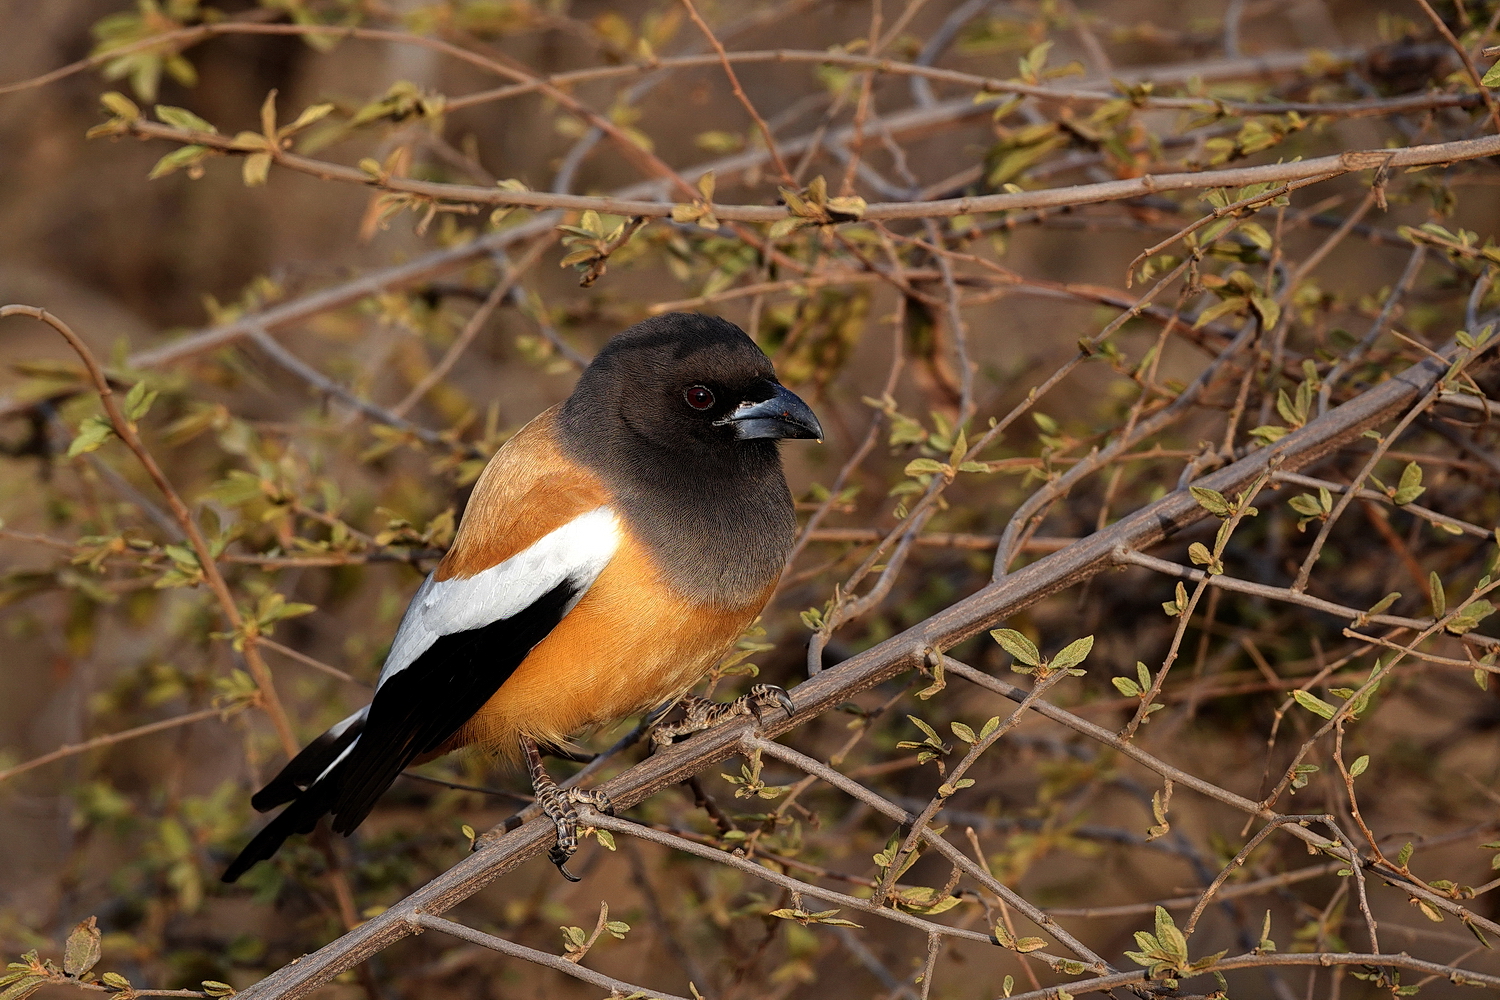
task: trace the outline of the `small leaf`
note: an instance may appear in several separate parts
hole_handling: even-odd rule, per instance
[[[1187,945],[1186,938],[1176,926],[1169,912],[1161,906],[1157,906],[1155,923],[1156,937],[1162,951],[1182,963],[1187,961]]]
[[[270,153],[264,152],[256,152],[245,157],[242,167],[242,176],[243,182],[246,187],[262,186],[266,183],[272,160]]]
[[[1212,560],[1212,556],[1210,551],[1207,546],[1200,542],[1195,542],[1190,545],[1188,551],[1188,555],[1191,561],[1197,565],[1208,565]]]
[[[951,722],[950,727],[955,736],[967,743],[972,744],[978,741],[975,734],[971,728],[965,724],[958,722]]]
[[[123,408],[128,420],[137,421],[146,415],[157,396],[156,392],[147,390],[146,384],[143,380],[137,382],[129,391],[126,396]]]
[[[1233,512],[1233,507],[1223,495],[1217,491],[1207,488],[1195,486],[1190,486],[1190,492],[1200,505],[1216,516],[1221,517],[1231,516]]]
[[[1261,316],[1263,329],[1270,330],[1276,326],[1281,313],[1281,306],[1272,298],[1256,292],[1251,297],[1252,304],[1256,311]]]
[[[1426,490],[1422,485],[1423,474],[1421,467],[1415,462],[1409,462],[1404,468],[1397,488],[1393,496],[1393,502],[1398,506],[1407,504],[1418,498]]]
[[[1370,760],[1369,755],[1360,755],[1353,763],[1350,767],[1349,771],[1351,778],[1360,776],[1365,772],[1368,767]]]
[[[1500,61],[1489,68],[1481,79],[1481,85],[1487,88],[1500,88]]]
[[[335,105],[330,103],[311,105],[303,111],[293,123],[280,129],[278,134],[282,137],[289,136],[319,121],[335,109]]]
[[[1431,595],[1431,606],[1434,618],[1441,618],[1446,612],[1446,594],[1441,580],[1435,570],[1429,574],[1429,587]]]
[[[157,105],[154,110],[159,120],[168,125],[181,130],[193,130],[217,134],[216,127],[191,112],[181,108],[163,105]]]
[[[94,416],[85,419],[79,428],[79,432],[68,448],[67,457],[72,458],[95,451],[114,434],[112,425],[102,417]]]
[[[1405,869],[1414,851],[1414,846],[1412,842],[1407,842],[1398,853],[1396,861],[1397,866]]]
[[[1287,504],[1294,510],[1305,517],[1320,517],[1324,512],[1318,499],[1309,494],[1300,494],[1289,499]]]
[[[1094,643],[1094,636],[1090,635],[1074,641],[1056,654],[1050,662],[1049,666],[1053,669],[1069,669],[1080,663],[1089,655]]]
[[[138,106],[132,101],[118,92],[110,91],[100,95],[100,100],[107,110],[118,117],[133,121],[140,119],[142,114]]]
[[[87,974],[99,960],[101,953],[101,935],[94,916],[90,916],[87,920],[80,922],[70,934],[65,945],[64,960],[64,970],[67,974],[76,978]]]
[[[1140,697],[1143,692],[1141,688],[1137,685],[1136,681],[1126,676],[1116,676],[1111,678],[1111,682],[1116,689],[1123,695],[1127,697]]]
[[[940,474],[948,471],[950,467],[936,460],[929,458],[920,458],[912,461],[904,468],[904,475],[913,476],[921,474]]]
[[[1330,704],[1306,691],[1296,690],[1291,693],[1294,700],[1304,708],[1325,719],[1331,719],[1337,710]]]
[[[1473,630],[1487,617],[1495,611],[1494,605],[1487,600],[1480,599],[1469,602],[1466,607],[1447,624],[1446,629],[1449,633],[1461,635]]]
[[[1003,628],[994,630],[990,633],[997,643],[1016,660],[1028,666],[1039,666],[1041,661],[1040,653],[1036,646],[1020,632],[1012,629]]]
[[[170,174],[185,167],[193,167],[212,152],[208,147],[200,145],[187,145],[166,154],[159,159],[148,175],[148,180],[153,180]]]
[[[795,216],[788,216],[773,223],[768,232],[768,239],[775,241],[783,238],[791,234],[806,224],[806,220]]]

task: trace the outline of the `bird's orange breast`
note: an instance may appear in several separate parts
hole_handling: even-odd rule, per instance
[[[673,596],[660,580],[660,572],[627,531],[614,558],[580,601],[526,659],[455,738],[449,749],[472,744],[506,756],[514,756],[523,733],[543,744],[564,745],[571,735],[650,709],[690,688],[722,657],[759,612],[770,591],[746,607],[728,612],[697,607]]]

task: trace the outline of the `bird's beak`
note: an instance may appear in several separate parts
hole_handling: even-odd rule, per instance
[[[780,385],[774,385],[774,395],[764,401],[742,403],[719,423],[734,426],[738,439],[764,439],[797,438],[822,440],[823,432],[817,417],[802,399]]]

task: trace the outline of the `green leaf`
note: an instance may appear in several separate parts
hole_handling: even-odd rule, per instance
[[[129,391],[126,396],[123,408],[127,419],[133,422],[139,420],[146,415],[158,395],[156,391],[148,391],[144,380],[136,383]]]
[[[1407,842],[1398,853],[1396,861],[1397,865],[1402,868],[1406,867],[1414,851],[1414,846],[1412,842]]]
[[[155,108],[155,113],[159,120],[175,128],[185,130],[193,130],[217,134],[216,127],[186,109],[158,104]]]
[[[1363,774],[1368,767],[1370,760],[1369,755],[1362,755],[1353,762],[1349,769],[1350,777],[1357,777]]]
[[[1270,330],[1276,326],[1281,313],[1280,305],[1272,298],[1256,292],[1251,297],[1251,301],[1257,313],[1261,316],[1263,329]]]
[[[228,984],[222,982],[210,980],[201,981],[201,986],[204,993],[211,997],[228,997],[233,996],[236,992],[233,987]]]
[[[1436,571],[1432,571],[1429,576],[1429,587],[1431,595],[1431,607],[1434,618],[1441,618],[1446,612],[1446,594],[1441,580]]]
[[[1233,512],[1233,507],[1223,495],[1217,491],[1207,488],[1195,486],[1190,486],[1190,492],[1200,505],[1214,515],[1222,518],[1231,516]]]
[[[1391,592],[1384,597],[1369,609],[1367,613],[1371,615],[1382,614],[1392,606],[1401,596],[1401,592]]]
[[[920,458],[912,461],[905,467],[904,474],[908,476],[915,476],[921,474],[940,474],[946,472],[950,467],[936,460],[929,458]]]
[[[76,925],[67,940],[64,953],[64,970],[69,976],[81,977],[89,972],[98,961],[101,955],[101,935],[94,915]]]
[[[1413,501],[1426,490],[1422,485],[1423,473],[1421,467],[1415,462],[1409,462],[1404,468],[1397,488],[1393,496],[1393,502],[1398,506],[1407,504]]]
[[[208,147],[200,145],[186,145],[166,154],[159,159],[148,175],[148,180],[153,180],[171,174],[182,168],[194,166],[212,152]]]
[[[119,92],[110,91],[100,95],[100,100],[107,110],[118,117],[133,121],[140,119],[142,114],[138,106]]]
[[[1040,652],[1034,644],[1021,633],[1011,628],[994,629],[990,633],[997,643],[1016,660],[1028,666],[1039,666],[1041,662]]]
[[[1497,62],[1488,69],[1481,80],[1481,85],[1487,88],[1495,88],[1500,87],[1500,62]]]
[[[1288,499],[1288,505],[1298,513],[1306,517],[1320,517],[1324,512],[1318,499],[1308,494],[1300,494]]]
[[[951,722],[950,727],[955,736],[967,743],[972,744],[977,741],[975,734],[971,728],[965,724],[958,722]]]
[[[1070,669],[1083,661],[1090,653],[1094,643],[1094,636],[1090,635],[1074,641],[1056,654],[1050,662],[1049,666],[1053,669]]]
[[[114,434],[113,427],[106,418],[99,416],[92,416],[85,419],[80,426],[78,434],[71,443],[67,452],[67,457],[72,458],[95,451]]]
[[[1471,602],[1456,616],[1447,624],[1446,629],[1450,634],[1461,635],[1471,631],[1479,625],[1483,620],[1494,612],[1495,608],[1493,604],[1487,600],[1479,599]]]
[[[1116,689],[1123,695],[1127,697],[1140,697],[1143,692],[1134,679],[1126,676],[1116,676],[1111,678],[1111,682]]]
[[[22,1000],[52,981],[52,977],[44,975],[25,975],[15,981],[2,992],[0,992],[0,1000]]]
[[[272,161],[271,153],[266,152],[258,152],[246,156],[242,165],[242,176],[243,182],[246,187],[262,186],[266,183]]]
[[[335,109],[335,105],[330,103],[312,105],[307,108],[290,124],[280,129],[278,135],[282,137],[289,136],[321,120]]]
[[[1325,719],[1331,719],[1337,710],[1330,704],[1306,691],[1297,690],[1292,692],[1293,699],[1304,708]]]
[[[1157,941],[1162,951],[1182,963],[1186,964],[1188,955],[1186,938],[1177,927],[1170,914],[1164,907],[1157,906],[1155,924]]]
[[[1195,542],[1190,545],[1188,551],[1188,555],[1191,561],[1197,565],[1208,565],[1212,560],[1212,556],[1210,550],[1202,542]]]
[[[794,216],[788,216],[773,223],[768,232],[768,239],[775,241],[783,238],[791,234],[806,224],[807,220]]]

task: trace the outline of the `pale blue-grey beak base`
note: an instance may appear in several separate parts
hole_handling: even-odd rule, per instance
[[[823,432],[817,417],[802,399],[780,385],[776,385],[774,394],[763,402],[743,403],[723,419],[722,423],[732,424],[736,431],[736,436],[741,439],[780,438],[823,439]]]

